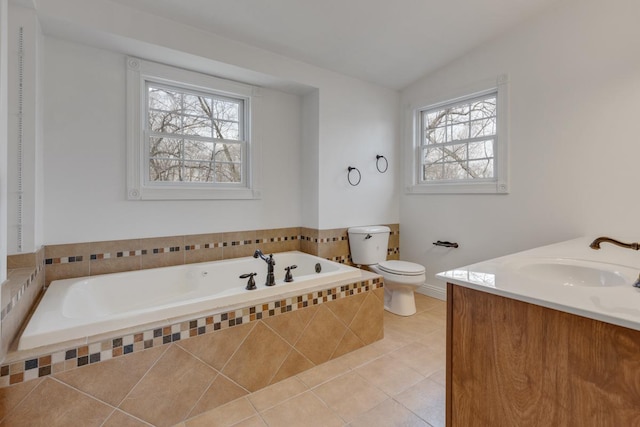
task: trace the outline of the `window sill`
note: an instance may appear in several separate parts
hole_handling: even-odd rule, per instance
[[[417,184],[406,187],[405,193],[408,194],[509,194],[509,187],[507,183],[503,182],[483,182],[481,183],[444,183],[422,184]]]
[[[171,187],[167,188],[129,188],[127,194],[127,200],[254,200],[262,198],[260,190],[243,188],[223,189],[217,188],[213,189],[209,188],[188,188]]]

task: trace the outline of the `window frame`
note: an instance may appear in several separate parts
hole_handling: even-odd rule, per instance
[[[258,135],[257,114],[260,96],[260,88],[166,65],[127,56],[127,200],[174,200],[259,199],[261,195],[258,187],[260,175],[259,161],[260,157],[260,147]],[[242,156],[242,183],[220,183],[153,181],[149,180],[149,168],[148,97],[148,84],[171,88],[189,93],[199,93],[215,97],[226,97],[243,102]]]
[[[409,105],[407,113],[407,127],[411,129],[408,133],[410,140],[409,149],[406,156],[407,181],[406,194],[509,194],[508,146],[509,142],[508,111],[508,75],[500,75],[494,80],[486,80],[469,86],[431,99],[416,105]],[[496,97],[496,136],[494,146],[494,177],[486,179],[471,179],[428,181],[422,179],[422,153],[423,149],[422,140],[424,133],[422,127],[422,118],[423,112],[455,106],[495,93]]]

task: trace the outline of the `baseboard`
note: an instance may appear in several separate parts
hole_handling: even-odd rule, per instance
[[[419,288],[418,288],[416,292],[425,295],[445,301],[446,301],[446,290],[438,286],[426,283]]]

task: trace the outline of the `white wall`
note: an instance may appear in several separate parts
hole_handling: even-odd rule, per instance
[[[8,0],[0,0],[0,286],[7,279],[7,265],[6,261],[7,249],[7,188],[8,190],[7,178],[8,128],[8,100],[7,85],[8,63]],[[4,308],[5,302],[0,300],[0,306]]]
[[[399,211],[398,178],[401,174],[398,169],[399,145],[399,98],[381,90],[372,90],[372,85],[354,81],[334,83],[320,91],[320,193],[319,204],[320,230],[360,225],[368,225],[384,223],[397,223]],[[347,180],[348,166],[358,167],[362,178],[359,185],[351,186]],[[384,155],[389,160],[389,169],[383,175],[376,170],[376,154]],[[351,172],[354,180],[358,174]]]
[[[35,252],[42,244],[42,149],[41,120],[38,110],[41,106],[38,83],[40,46],[40,31],[34,10],[18,6],[12,3],[9,9],[11,16],[9,27],[10,61],[9,80],[9,100],[8,205],[8,253],[13,254],[23,252]],[[19,131],[20,103],[19,98],[20,76],[19,47],[20,32],[22,32],[22,128],[21,137]],[[21,182],[22,186],[20,193],[18,181],[19,174],[18,143],[20,138],[22,142]],[[21,212],[19,214],[18,199],[20,195],[22,200]]]
[[[317,89],[303,96],[303,133],[301,153],[301,173],[302,193],[301,197],[302,209],[302,219],[301,226],[311,228],[319,228],[319,180],[320,168],[319,145],[319,93]]]
[[[636,129],[640,110],[640,26],[636,23],[640,12],[640,3],[634,0],[612,0],[605,5],[596,0],[566,1],[560,6],[472,52],[402,91],[402,105],[429,98],[431,94],[463,87],[474,82],[506,73],[510,75],[510,149],[511,193],[506,195],[401,195],[401,251],[403,258],[426,264],[429,283],[440,290],[445,285],[432,277],[437,272],[505,254],[582,235],[592,236],[607,235],[626,241],[640,241],[640,200],[638,196],[640,145]],[[462,246],[455,250],[436,248],[430,244],[438,239],[457,241]],[[411,141],[404,140],[405,148]]]
[[[45,110],[45,243],[102,238],[114,239],[131,236],[131,228],[145,235],[177,234],[172,230],[188,228],[190,232],[212,232],[221,229],[252,229],[266,227],[305,225],[322,229],[374,223],[396,223],[400,219],[396,192],[398,147],[398,92],[351,78],[154,16],[102,0],[52,0],[38,5],[38,12],[46,34],[108,48],[101,55],[86,52],[100,64],[95,66],[81,56],[86,53],[79,47],[62,49],[63,43],[49,37],[45,46],[46,51]],[[313,168],[294,175],[294,169],[311,159],[300,158],[301,144],[299,140],[291,150],[281,150],[282,155],[298,155],[294,162],[286,164],[272,153],[272,158],[264,158],[263,201],[259,207],[247,202],[187,203],[172,202],[139,204],[124,201],[120,192],[115,191],[120,175],[116,169],[116,156],[123,162],[119,139],[121,121],[113,122],[103,135],[94,136],[103,142],[85,147],[86,138],[76,135],[69,141],[62,123],[70,124],[75,113],[90,119],[92,113],[73,105],[71,98],[91,94],[98,99],[111,116],[122,110],[119,70],[107,51],[125,53],[200,70],[215,63],[217,75],[247,82],[257,81],[281,87],[305,88],[318,91],[317,138],[303,138],[318,146],[304,148],[318,153],[317,178],[309,184],[314,193],[304,194],[305,203],[301,202],[303,188],[293,195],[289,187],[314,176]],[[73,182],[82,192],[68,187],[73,178],[62,179],[63,166],[72,167],[72,171],[96,174],[102,184]],[[350,164],[360,167],[363,173],[363,184],[355,189],[347,186],[346,169]],[[77,166],[78,161],[95,155],[108,155],[113,159],[91,170]],[[378,152],[387,156],[392,164],[389,173],[380,176],[375,170],[375,156]],[[90,71],[106,78],[111,90],[96,88],[83,71]],[[98,219],[114,223],[102,228],[87,213],[105,212]],[[273,130],[286,128],[290,121],[278,114],[282,120]],[[217,218],[217,222],[205,221],[197,210],[203,208],[209,218]],[[175,223],[175,212],[180,212],[184,223],[180,226]],[[284,205],[297,213],[281,215]],[[141,223],[137,226],[115,226],[132,221]],[[72,114],[62,111],[70,105],[77,111]],[[63,92],[64,83],[69,87],[71,97]],[[69,215],[81,221],[73,224],[68,221]],[[69,152],[65,155],[53,152],[61,148]],[[302,120],[298,116],[296,123],[299,133]],[[309,212],[309,205],[318,205],[317,210]],[[103,66],[111,72],[101,71]]]
[[[125,55],[48,37],[45,41],[44,80],[44,133],[46,138],[44,154],[45,194],[45,228],[46,244],[227,231],[285,227],[300,224],[300,182],[301,100],[299,96],[266,89],[262,92],[262,198],[258,200],[214,201],[126,201],[125,114]]]

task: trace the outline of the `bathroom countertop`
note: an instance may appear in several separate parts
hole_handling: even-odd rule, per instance
[[[633,329],[640,330],[640,289],[632,286],[640,271],[640,252],[603,243],[600,250],[590,249],[589,244],[595,239],[585,237],[516,253],[439,273],[435,277],[450,283],[498,295]]]

